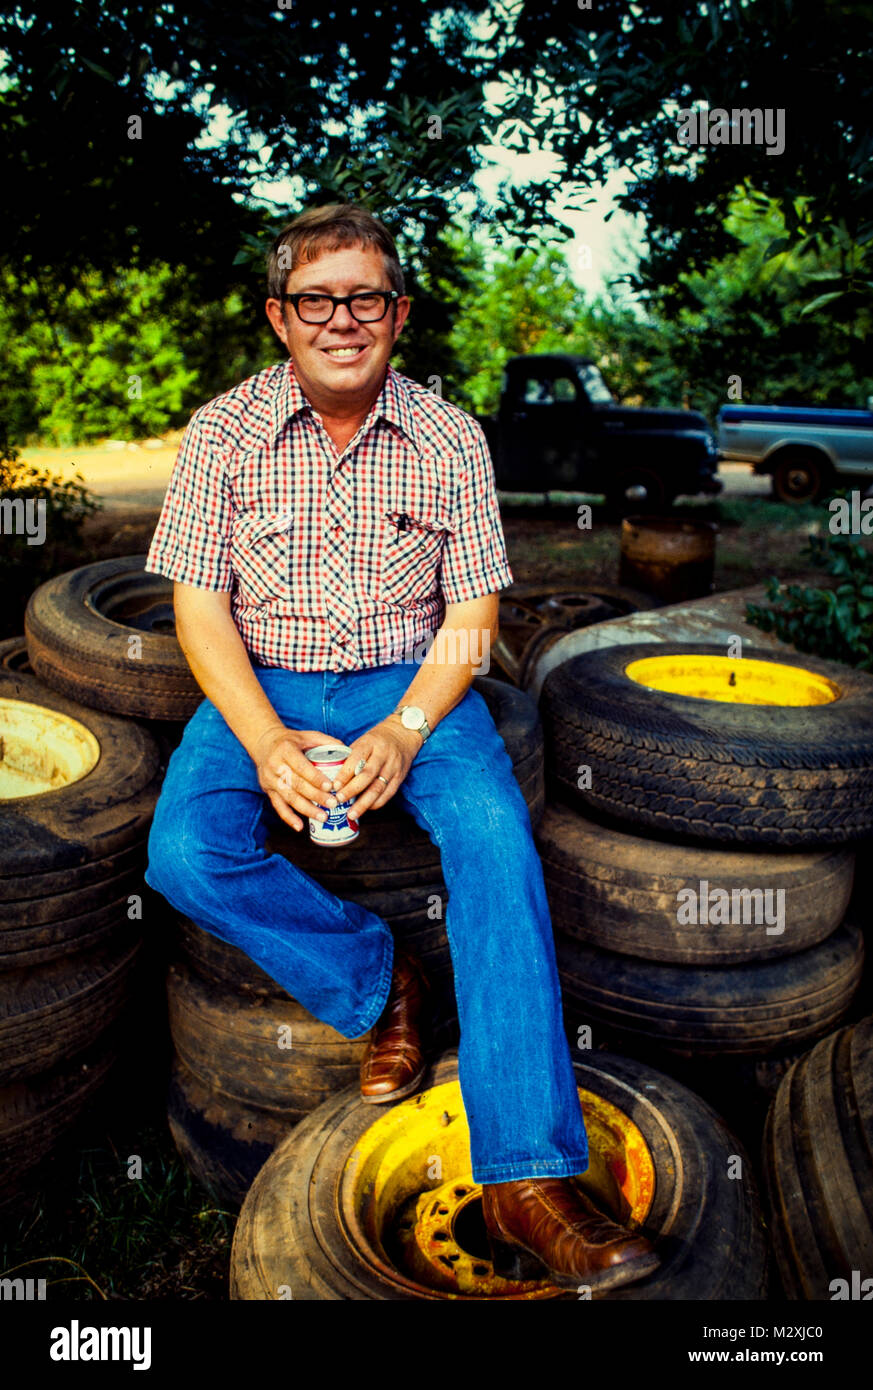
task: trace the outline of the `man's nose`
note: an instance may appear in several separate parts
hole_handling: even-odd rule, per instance
[[[354,329],[357,327],[357,323],[350,311],[350,306],[346,305],[336,305],[333,317],[331,321],[330,326],[347,332],[349,328]]]

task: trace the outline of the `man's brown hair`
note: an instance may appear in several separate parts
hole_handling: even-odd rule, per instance
[[[371,246],[383,253],[389,285],[401,295],[405,292],[404,278],[393,238],[382,222],[359,205],[334,203],[306,210],[293,219],[277,236],[267,256],[267,297],[281,299],[289,273],[300,265],[315,259],[324,252],[354,246]]]

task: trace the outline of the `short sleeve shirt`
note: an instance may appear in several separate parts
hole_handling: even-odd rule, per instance
[[[512,583],[498,507],[493,467],[481,425],[464,411],[388,367],[382,390],[356,435],[340,455],[286,361],[259,373],[197,410],[186,428],[145,567],[189,586],[231,592],[231,613],[251,657],[259,664],[297,670],[352,670],[395,662],[427,643],[444,619],[446,604],[482,597]]]

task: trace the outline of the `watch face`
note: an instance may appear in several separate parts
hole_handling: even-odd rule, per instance
[[[401,720],[405,727],[418,730],[425,721],[425,717],[423,712],[418,707],[409,707],[405,708],[401,716]]]

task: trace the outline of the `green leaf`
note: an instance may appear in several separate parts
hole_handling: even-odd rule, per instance
[[[844,297],[844,291],[834,291],[818,296],[803,307],[800,312],[802,316],[806,316],[821,308],[827,304]]]
[[[83,63],[91,70],[105,80],[114,84],[116,79],[113,75],[104,68],[82,55],[79,55]]]

